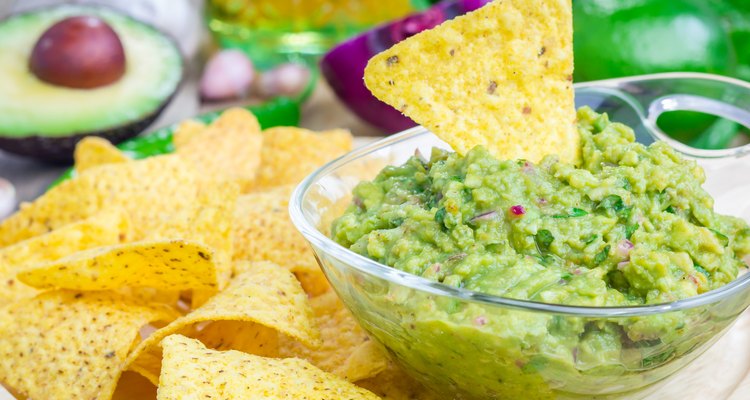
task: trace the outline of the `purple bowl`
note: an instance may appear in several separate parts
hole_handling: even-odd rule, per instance
[[[422,12],[379,26],[343,42],[332,49],[321,59],[320,66],[322,73],[336,94],[350,109],[362,119],[382,129],[388,133],[395,133],[416,125],[416,123],[397,110],[375,98],[365,86],[363,78],[365,68],[370,58],[404,39],[424,30],[432,28],[447,20],[474,10],[490,2],[492,0],[452,0],[441,2]]]

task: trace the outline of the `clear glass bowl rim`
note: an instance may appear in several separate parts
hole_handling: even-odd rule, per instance
[[[630,317],[645,316],[690,309],[713,304],[740,294],[750,287],[750,273],[743,274],[725,286],[696,296],[667,303],[624,307],[593,307],[552,304],[501,297],[449,286],[398,270],[358,254],[340,245],[325,235],[305,217],[303,209],[304,198],[311,186],[322,177],[347,164],[387,147],[394,146],[418,136],[431,133],[425,127],[417,126],[356,149],[324,165],[308,176],[297,186],[292,194],[289,205],[289,211],[292,222],[305,238],[315,247],[331,255],[359,271],[393,283],[423,292],[489,306],[499,306],[528,311],[553,313],[587,318]],[[592,87],[596,82],[587,82],[573,87]],[[599,82],[616,83],[619,79],[612,79]],[[678,75],[673,73],[652,75],[673,76]]]

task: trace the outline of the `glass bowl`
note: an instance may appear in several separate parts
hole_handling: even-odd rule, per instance
[[[418,149],[428,155],[432,147],[450,148],[425,128],[416,127],[354,151],[326,165],[304,180],[294,193],[290,203],[291,219],[310,244],[332,286],[360,323],[409,374],[446,398],[517,399],[604,399],[641,398],[659,388],[667,378],[690,363],[721,337],[750,303],[750,273],[719,289],[691,298],[658,305],[601,308],[553,305],[493,296],[447,286],[385,266],[338,245],[328,237],[332,220],[341,215],[350,201],[352,188],[361,180],[373,178],[384,165],[402,163]],[[612,121],[624,122],[635,129],[639,141],[669,140],[654,125],[659,113],[670,110],[687,109],[712,113],[750,126],[749,105],[738,101],[750,102],[750,84],[720,77],[697,74],[661,74],[576,85],[577,106],[588,105],[600,112],[608,112]],[[695,157],[714,171],[738,171],[739,166],[750,171],[742,156],[750,149],[747,145],[727,150],[705,151],[672,144],[688,157]],[[628,336],[628,328],[633,326],[648,327],[649,334],[644,337]],[[735,191],[738,184],[728,185]]]

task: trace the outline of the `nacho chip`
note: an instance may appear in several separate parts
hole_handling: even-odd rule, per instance
[[[296,229],[289,218],[288,209],[289,198],[294,187],[287,185],[265,192],[257,192],[241,196],[237,200],[234,216],[234,260],[259,261],[265,260],[273,262],[295,273],[306,291],[312,295],[317,295],[329,290],[328,282],[320,269],[308,244],[303,237]],[[235,264],[240,266],[245,264]]]
[[[172,141],[174,146],[177,151],[184,146],[195,137],[201,134],[201,132],[207,127],[204,123],[194,120],[189,119],[180,123],[174,131]]]
[[[177,139],[182,143],[177,148],[177,153],[193,166],[204,179],[237,182],[243,191],[248,191],[253,185],[261,159],[261,147],[263,143],[263,139],[257,119],[249,111],[239,108],[225,110],[218,119],[197,133],[190,133],[190,138]],[[185,129],[196,129],[189,127]]]
[[[51,231],[65,225],[85,219],[107,208],[113,207],[125,209],[131,220],[133,228],[133,240],[164,238],[162,232],[169,231],[187,232],[189,220],[196,212],[199,187],[194,174],[176,155],[166,155],[125,163],[103,165],[86,171],[73,178],[54,187],[32,203],[22,204],[20,210],[0,223],[0,247]]]
[[[432,131],[463,155],[477,144],[487,147],[493,155],[501,159],[521,158],[536,162],[548,154],[559,154],[563,161],[573,162],[578,160],[580,138],[576,128],[572,84],[573,62],[572,35],[572,9],[570,0],[506,0],[492,2],[480,9],[446,22],[431,30],[414,35],[372,58],[365,71],[365,83],[374,95]]]
[[[228,288],[211,298],[206,304],[155,332],[139,345],[130,358],[131,368],[147,377],[157,376],[159,366],[153,361],[158,359],[158,343],[165,337],[172,334],[180,333],[200,338],[208,345],[223,349],[237,349],[245,351],[257,351],[264,355],[274,355],[278,333],[284,334],[310,346],[319,344],[319,335],[314,326],[312,312],[306,295],[291,273],[274,264],[266,262],[259,262],[243,268],[246,272],[234,278]],[[226,321],[242,322],[244,326],[237,324],[225,324]],[[236,332],[242,332],[241,338],[236,336]],[[215,328],[210,326],[221,321]],[[151,353],[144,358],[142,354]]]
[[[421,384],[412,378],[394,363],[390,362],[385,370],[376,376],[365,380],[358,381],[357,385],[371,391],[386,400],[439,400],[441,397],[428,390]]]
[[[150,321],[174,319],[176,313],[166,307],[144,305],[112,293],[100,292],[55,291],[43,293],[34,298],[15,303],[0,311],[0,379],[26,397],[36,399],[79,399],[108,398],[112,395],[124,365],[124,361],[137,338],[139,328]]]
[[[164,357],[158,392],[159,400],[182,399],[185,393],[190,393],[193,398],[242,399],[337,399],[379,399],[375,395],[340,378],[320,370],[303,360],[295,359],[271,359],[235,351],[221,352],[207,349],[199,341],[178,335],[173,335],[163,339]]]
[[[101,212],[86,220],[64,226],[47,234],[37,236],[4,248],[0,248],[0,308],[15,301],[25,298],[33,297],[37,291],[33,288],[18,281],[15,276],[30,265],[52,261],[78,251],[100,246],[111,245],[125,241],[130,235],[130,224],[125,213],[116,209]]]
[[[215,289],[218,285],[216,271],[211,249],[201,244],[175,240],[160,242],[138,242],[112,246],[106,246],[79,252],[57,260],[32,267],[18,274],[18,280],[30,286],[41,289],[58,288],[78,290],[110,290],[128,286],[140,286],[168,290],[193,289]]]
[[[387,368],[388,359],[380,347],[371,340],[359,325],[334,292],[329,292],[323,295],[311,299],[316,324],[321,333],[323,345],[313,347],[285,338],[280,338],[280,357],[295,357],[305,359],[317,367],[353,382],[375,376]]]
[[[94,136],[90,136],[81,140],[76,146],[74,154],[75,165],[74,168],[78,174],[88,169],[102,165],[107,164],[128,162],[132,160],[108,141],[109,140]]]
[[[257,188],[266,188],[291,184],[295,185],[320,166],[346,153],[352,149],[352,137],[349,131],[340,129],[326,131],[318,133],[301,128],[291,127],[277,127],[268,129],[263,132],[263,146],[261,152],[261,163],[258,175]]]
[[[143,400],[156,399],[157,388],[153,383],[137,373],[130,371],[124,371],[119,380],[115,392],[113,393],[112,400]]]

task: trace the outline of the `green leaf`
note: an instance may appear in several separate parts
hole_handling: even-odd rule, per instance
[[[548,253],[551,243],[554,241],[554,237],[549,230],[543,229],[538,231],[534,238],[535,240],[536,246],[540,254],[544,255]]]
[[[565,215],[563,214],[553,215],[553,218],[568,218],[581,217],[589,214],[588,212],[582,209],[578,208],[572,208],[572,210],[570,214]]]
[[[602,251],[597,254],[596,255],[594,259],[594,264],[597,265],[601,264],[603,262],[607,259],[609,251],[610,251],[611,247],[610,245],[606,245]]]
[[[582,239],[583,243],[588,244],[592,243],[594,241],[598,238],[598,235],[596,234],[592,234],[588,236],[587,236]]]
[[[708,229],[712,232],[713,232],[720,241],[724,247],[728,246],[729,242],[729,238],[727,236],[720,232],[716,230],[709,228]]]
[[[441,208],[437,210],[434,217],[435,221],[442,225],[444,224],[444,220],[447,212],[445,208],[441,206]]]
[[[637,223],[633,223],[635,224],[630,224],[626,226],[626,238],[629,240],[632,236],[635,231],[639,228],[639,224]]]
[[[710,275],[708,271],[701,266],[697,264],[694,264],[694,269],[699,272],[701,273],[708,278],[710,278]]]
[[[625,207],[623,201],[621,197],[617,195],[608,195],[603,198],[599,203],[596,208],[598,210],[604,210],[606,211],[611,210],[616,213],[620,211]]]

